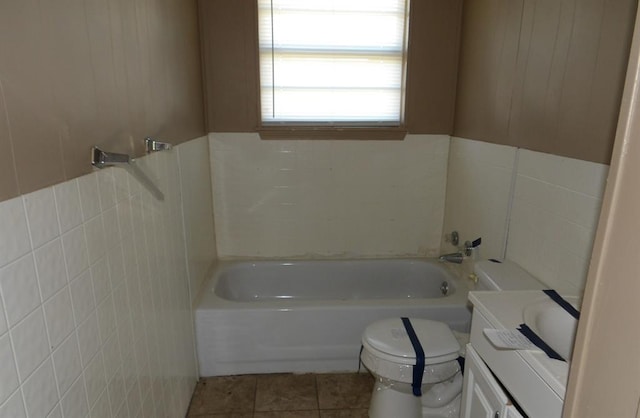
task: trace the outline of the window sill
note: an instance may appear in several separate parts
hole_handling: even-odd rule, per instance
[[[314,140],[403,140],[408,131],[403,127],[333,127],[311,126],[263,126],[257,129],[261,139],[266,140],[280,140],[291,139]]]

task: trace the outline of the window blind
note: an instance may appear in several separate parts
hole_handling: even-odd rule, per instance
[[[408,0],[258,0],[262,121],[267,124],[280,122],[321,124],[325,123],[397,126],[402,120],[404,78],[405,66]]]

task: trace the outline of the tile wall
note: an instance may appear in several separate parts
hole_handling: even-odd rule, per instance
[[[198,279],[189,279],[189,274],[201,274],[203,248],[193,248],[198,239],[185,234],[183,214],[193,213],[201,198],[184,185],[202,181],[204,190],[209,184],[209,168],[190,161],[195,154],[208,154],[208,141],[204,138],[139,160],[141,166],[155,177],[165,196],[165,202],[157,201],[121,168],[110,168],[0,203],[0,417],[80,417],[135,416],[168,417],[184,416],[197,378],[193,338],[190,283],[198,284]],[[211,221],[203,228],[214,228]]]
[[[232,134],[212,133],[210,137],[215,219],[219,257],[312,257],[435,256],[439,251],[444,211],[449,137],[442,135],[408,135],[404,141],[348,141],[260,140],[257,134]]]
[[[517,263],[551,287],[563,292],[582,294],[585,282],[608,170],[606,165],[461,138],[452,138],[448,172],[446,214],[444,224],[445,233],[457,228],[463,239],[483,238],[481,253],[482,258],[507,258]],[[450,251],[453,247],[443,241],[443,251]]]
[[[594,163],[519,149],[517,175],[513,197],[506,255],[551,287],[564,292],[579,293],[583,292],[591,256],[591,252],[608,172],[608,165]]]
[[[510,189],[512,184],[513,170],[516,153],[516,148],[453,137],[451,141],[448,168],[445,221],[442,247],[444,253],[457,250],[444,240],[444,235],[454,230],[459,232],[461,241],[470,240],[481,237],[480,256],[484,258],[502,258],[506,239]]]

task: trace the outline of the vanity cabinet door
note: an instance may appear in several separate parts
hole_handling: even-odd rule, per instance
[[[466,352],[464,380],[462,396],[461,414],[461,418],[503,418],[510,417],[517,418],[521,416],[512,405],[509,399],[484,363],[471,345],[467,345]]]

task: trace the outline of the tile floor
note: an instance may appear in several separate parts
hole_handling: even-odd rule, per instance
[[[374,381],[370,374],[342,373],[340,374],[272,374],[233,376],[202,378],[196,387],[188,413],[188,418],[366,418]]]

